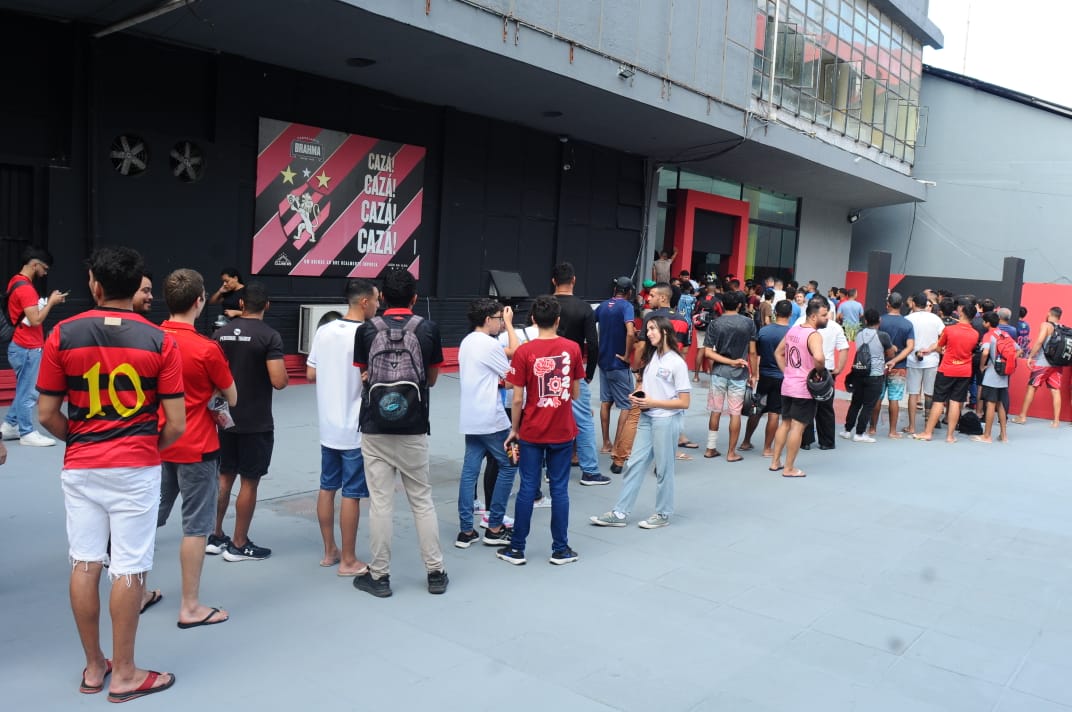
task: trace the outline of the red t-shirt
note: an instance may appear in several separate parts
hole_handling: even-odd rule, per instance
[[[182,436],[173,444],[161,452],[162,461],[177,463],[195,463],[213,459],[218,455],[219,443],[217,427],[208,406],[214,391],[229,388],[234,382],[227,360],[219,343],[196,332],[191,324],[167,320],[160,325],[162,330],[174,338],[181,356],[186,415],[186,428]],[[162,429],[165,419],[161,410],[157,423]]]
[[[154,466],[160,464],[158,410],[160,399],[183,397],[182,362],[173,338],[132,311],[104,308],[95,308],[59,323],[52,331],[44,347],[37,387],[42,394],[68,397],[68,431],[64,465],[65,469],[87,469]]]
[[[939,348],[946,347],[938,371],[948,377],[971,377],[973,370],[972,364],[973,354],[980,340],[978,332],[968,323],[958,321],[957,323],[947,327],[943,330],[938,343]]]
[[[38,306],[39,297],[30,280],[21,274],[17,274],[8,281],[7,290],[12,292],[8,299],[8,319],[16,326],[12,341],[26,349],[42,348],[44,341],[43,325],[29,326],[22,322],[27,307]],[[12,291],[12,288],[17,282],[18,284]]]
[[[526,402],[519,435],[522,440],[535,443],[561,443],[573,440],[577,434],[570,398],[573,379],[585,377],[580,347],[571,340],[561,337],[551,339],[536,339],[522,344],[514,354],[507,380],[510,384],[526,388]]]

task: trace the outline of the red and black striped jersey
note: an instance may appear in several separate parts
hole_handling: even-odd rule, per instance
[[[167,398],[183,398],[182,362],[174,339],[132,311],[104,308],[96,308],[60,322],[45,341],[37,387],[42,394],[67,397],[69,422],[64,467],[68,469],[85,469],[150,466],[160,464],[158,414],[159,400]]]

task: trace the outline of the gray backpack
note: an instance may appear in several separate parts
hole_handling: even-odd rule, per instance
[[[423,354],[416,330],[423,319],[413,314],[402,327],[393,326],[381,317],[375,317],[367,324],[376,330],[370,346],[367,367],[368,379],[365,385],[365,401],[361,407],[367,408],[373,422],[381,433],[409,433],[426,425],[427,418],[426,377]]]

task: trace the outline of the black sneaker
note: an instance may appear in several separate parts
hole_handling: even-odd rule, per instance
[[[496,557],[513,565],[524,565],[526,562],[524,552],[512,547],[504,547],[496,551]]]
[[[621,474],[623,471],[623,465],[611,464],[610,471],[614,474]]]
[[[460,533],[456,536],[455,547],[465,549],[470,547],[470,545],[481,538],[479,533],[474,530]]]
[[[271,554],[271,549],[255,545],[252,541],[247,539],[247,543],[241,547],[236,547],[233,542],[229,542],[222,555],[224,560],[230,562],[237,562],[249,560],[257,561],[268,558]]]
[[[549,559],[549,563],[555,565],[562,565],[576,562],[579,557],[575,551],[568,547],[553,553]]]
[[[427,574],[428,590],[430,594],[444,594],[447,588],[450,579],[444,570],[430,572]]]
[[[483,538],[483,544],[491,546],[508,546],[511,542],[511,531],[502,525],[499,532],[494,532],[490,529],[486,529]]]
[[[597,472],[598,473],[583,473],[580,479],[580,484],[585,486],[604,485],[610,484],[611,480],[610,478]]]
[[[353,581],[353,585],[356,589],[364,591],[374,596],[382,598],[390,597],[392,593],[390,586],[389,574],[379,579],[374,579],[369,571],[364,574],[355,577]]]
[[[211,534],[207,538],[205,550],[206,555],[218,555],[223,553],[231,543],[231,539],[226,534],[221,537]]]

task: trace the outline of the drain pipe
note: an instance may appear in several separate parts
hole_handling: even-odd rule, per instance
[[[96,40],[108,35],[122,31],[156,18],[176,10],[193,4],[196,0],[168,0],[164,4],[157,8],[140,14],[109,26],[97,32],[93,36]]]
[[[777,54],[777,39],[779,24],[780,4],[781,0],[775,0],[775,9],[773,29],[771,60],[770,72],[771,72],[768,102],[768,118],[773,121],[777,121],[777,108],[774,103],[774,94]]]

